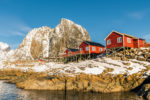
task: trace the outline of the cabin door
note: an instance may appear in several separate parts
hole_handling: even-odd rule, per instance
[[[133,41],[133,46],[134,48],[138,48],[138,41],[139,40],[135,39]]]

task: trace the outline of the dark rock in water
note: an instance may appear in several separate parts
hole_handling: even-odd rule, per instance
[[[148,100],[150,100],[150,84],[145,84],[145,86],[144,84],[138,93],[139,95]]]

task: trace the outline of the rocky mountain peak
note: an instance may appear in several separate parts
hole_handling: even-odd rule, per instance
[[[68,19],[64,18],[63,18],[60,20],[60,24],[68,23],[69,24],[73,24],[74,22]]]
[[[81,26],[77,24],[76,24],[70,20],[62,18],[59,24],[53,29],[49,27],[45,26],[38,28],[36,28],[30,31],[25,38],[16,51],[14,56],[18,58],[19,59],[36,59],[43,58],[54,57],[59,56],[59,54],[64,52],[66,48],[67,47],[74,48],[78,48],[78,47],[83,40],[87,40],[89,41],[91,40],[89,35],[87,31]]]

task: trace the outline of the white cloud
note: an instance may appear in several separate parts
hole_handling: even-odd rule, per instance
[[[133,12],[127,13],[127,15],[130,19],[131,18],[135,19],[140,20],[144,18],[148,12],[146,11],[135,11],[137,12]]]
[[[0,16],[0,24],[1,22],[0,27],[0,36],[8,37],[11,36],[25,36],[25,34],[29,32],[31,29],[31,27],[30,27],[21,20],[19,18],[11,16],[12,17],[8,16]]]
[[[11,34],[19,36],[25,36],[25,34],[21,32],[15,31],[13,32],[11,32]]]
[[[18,43],[14,43],[16,44],[10,44],[11,49],[15,49],[19,47],[17,46],[21,45]]]
[[[142,37],[145,39],[146,39],[146,41],[150,42],[150,34],[147,34]]]

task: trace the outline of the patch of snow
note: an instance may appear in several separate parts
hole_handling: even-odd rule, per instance
[[[84,72],[87,74],[93,74],[98,75],[96,74],[101,74],[105,68],[103,66],[102,68],[98,67],[99,68],[86,68]]]
[[[48,71],[50,69],[45,65],[41,65],[43,66],[35,66],[32,68],[35,72],[39,72]]]
[[[5,50],[9,50],[10,48],[11,47],[7,44],[2,42],[0,42],[0,50],[5,51]]]
[[[131,63],[130,67],[134,69],[130,70],[128,70],[129,75],[130,74],[133,74],[143,70],[144,69],[145,69],[147,68],[143,66],[143,65],[131,62],[129,63]]]
[[[150,75],[150,70],[145,73],[148,75]]]
[[[150,49],[150,47],[142,47],[139,49],[144,50]]]

